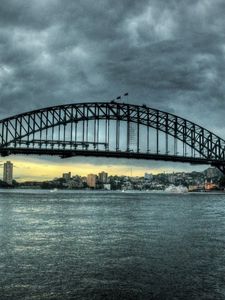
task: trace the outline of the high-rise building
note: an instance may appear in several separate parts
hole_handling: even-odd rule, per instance
[[[70,180],[71,178],[71,172],[67,172],[69,173],[63,173],[62,178],[66,180]]]
[[[99,182],[104,184],[107,183],[108,179],[108,173],[107,173],[103,171],[100,173],[99,172],[98,180],[99,178]]]
[[[92,188],[95,188],[96,187],[97,175],[93,174],[88,174],[87,179],[87,185]]]
[[[10,161],[6,161],[8,162],[4,163],[3,181],[10,185],[12,185],[13,177],[13,165]]]
[[[168,174],[167,178],[168,178],[169,183],[174,184],[176,180],[176,176],[173,172],[172,174]]]

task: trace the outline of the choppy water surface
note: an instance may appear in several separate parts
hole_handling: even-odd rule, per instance
[[[141,193],[88,193],[82,192],[60,193],[52,193],[48,191],[0,192],[0,299],[18,300],[23,299],[183,299],[225,299],[225,195],[199,194],[176,195]]]

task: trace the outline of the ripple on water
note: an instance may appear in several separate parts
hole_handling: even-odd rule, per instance
[[[194,194],[180,195],[144,193],[107,193],[63,192],[55,193],[36,191],[0,193],[0,299],[140,299],[225,299],[225,195]]]

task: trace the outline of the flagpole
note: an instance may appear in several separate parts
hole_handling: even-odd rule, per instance
[[[123,94],[124,98],[127,97],[126,99],[128,100],[128,95],[129,95],[128,92],[124,93],[124,96]],[[127,101],[127,105],[129,102],[130,101]],[[126,101],[125,102],[126,104]]]

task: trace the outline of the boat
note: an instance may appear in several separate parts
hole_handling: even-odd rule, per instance
[[[188,191],[187,187],[181,185],[177,186],[176,186],[172,184],[173,185],[168,186],[165,190],[165,192],[172,193],[187,193]]]

